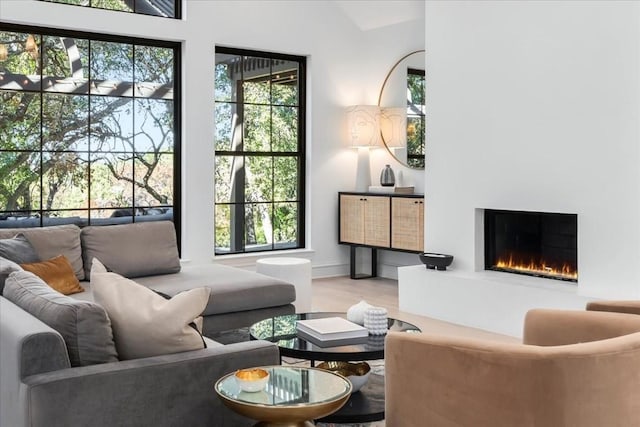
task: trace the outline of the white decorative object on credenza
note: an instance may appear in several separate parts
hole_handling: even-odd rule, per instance
[[[347,311],[346,318],[350,321],[360,325],[364,325],[364,321],[365,313],[367,309],[373,307],[372,305],[368,304],[365,300],[361,300],[360,302],[350,307]]]
[[[372,307],[365,310],[364,326],[368,331],[370,335],[382,335],[386,334],[388,329],[387,310],[381,307]]]

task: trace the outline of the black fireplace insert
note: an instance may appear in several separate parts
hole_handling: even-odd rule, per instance
[[[577,282],[578,278],[577,253],[577,214],[497,210],[484,210],[485,269]]]

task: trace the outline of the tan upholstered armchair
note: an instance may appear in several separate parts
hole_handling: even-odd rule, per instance
[[[635,314],[640,314],[640,300],[604,300],[600,301],[595,301],[587,303],[586,309],[590,311],[600,311],[613,312]]]
[[[536,309],[528,312],[525,321],[523,344],[516,344],[429,334],[390,333],[387,337],[385,354],[386,422],[387,427],[614,427],[640,426],[640,316],[617,313]]]

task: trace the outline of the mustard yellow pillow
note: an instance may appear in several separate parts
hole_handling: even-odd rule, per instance
[[[69,261],[63,254],[46,261],[19,264],[23,269],[32,273],[39,277],[52,288],[65,295],[68,295],[84,291],[84,288],[81,286]]]

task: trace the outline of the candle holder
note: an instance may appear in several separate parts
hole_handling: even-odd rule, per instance
[[[388,329],[387,310],[381,307],[373,307],[369,308],[365,311],[364,326],[368,331],[370,335],[382,335],[386,334]]]

